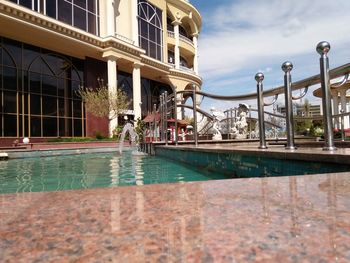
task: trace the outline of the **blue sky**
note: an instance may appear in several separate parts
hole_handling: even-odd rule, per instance
[[[331,50],[329,54],[331,68],[350,62],[350,0],[344,0],[306,0],[300,1],[288,0],[189,0],[200,11],[203,20],[203,24],[199,40],[199,66],[200,74],[203,78],[202,90],[206,92],[224,95],[237,95],[255,92],[256,84],[254,77],[259,70],[265,74],[264,89],[269,89],[283,84],[283,73],[281,69],[281,64],[288,60],[295,64],[291,75],[294,81],[319,73],[319,56],[315,49],[318,42],[325,40],[331,44]],[[205,100],[202,107],[207,108],[214,106],[220,109],[230,107],[229,103],[225,103]]]

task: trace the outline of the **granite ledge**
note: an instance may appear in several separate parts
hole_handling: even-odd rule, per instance
[[[0,195],[0,261],[5,262],[102,262],[106,261],[119,262],[350,262],[350,173],[309,175],[308,176],[236,179],[189,183],[107,188],[56,192],[10,194]]]

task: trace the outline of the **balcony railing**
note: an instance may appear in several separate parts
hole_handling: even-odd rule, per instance
[[[168,37],[173,38],[175,38],[175,36],[174,32],[170,31],[167,31]]]
[[[182,35],[180,35],[180,40],[184,42],[190,44],[188,45],[194,46],[193,41],[190,39]]]
[[[181,41],[182,41],[192,46],[194,46],[193,41],[190,39],[180,34],[179,36],[180,40]],[[168,37],[176,39],[175,38],[175,33],[171,31],[167,31],[167,33]]]

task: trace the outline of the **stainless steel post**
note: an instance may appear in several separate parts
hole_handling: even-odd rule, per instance
[[[264,114],[264,110],[263,91],[263,86],[262,82],[264,79],[264,74],[260,72],[255,75],[255,79],[257,82],[257,95],[258,102],[257,100],[258,106],[258,111],[259,131],[259,136],[260,144],[259,148],[262,149],[267,149],[265,137],[265,131]]]
[[[177,90],[176,92],[177,87],[174,87],[174,113],[175,125],[175,129],[174,136],[175,144],[177,147],[178,143],[178,127],[177,110]]]
[[[340,111],[342,115],[341,117],[341,141],[345,141],[345,134],[344,127],[345,129],[344,124],[344,115],[343,115],[345,112],[342,108]]]
[[[163,132],[164,126],[164,115],[163,98],[163,94],[161,94],[160,97],[160,123],[159,127],[160,137],[160,141],[163,141],[164,131]]]
[[[331,100],[330,87],[329,64],[329,60],[327,54],[330,49],[330,45],[327,41],[323,41],[318,44],[316,48],[317,52],[321,55],[320,60],[320,69],[321,81],[322,95],[323,93],[322,100],[323,113],[324,131],[325,142],[324,145],[323,150],[332,151],[336,150],[336,147],[334,145],[333,135],[332,116]]]
[[[193,133],[194,138],[195,146],[198,146],[198,142],[197,129],[197,117],[196,100],[196,87],[197,86],[193,85],[193,111],[194,125],[193,129],[194,129]]]
[[[293,64],[288,61],[283,63],[281,67],[285,74],[284,77],[285,102],[286,116],[286,124],[287,142],[286,149],[292,150],[296,149],[295,145],[294,144],[294,131],[293,112],[292,99],[291,78],[291,73],[290,73],[293,68]]]
[[[165,142],[167,146],[168,144],[168,121],[167,123],[168,117],[168,106],[167,108],[168,100],[168,95],[166,90],[164,93],[164,107],[165,117],[164,121],[165,135]]]
[[[154,115],[152,116],[154,116],[153,123],[154,121],[153,126],[153,134],[152,141],[157,141],[157,131],[156,116],[156,104],[154,104],[153,107],[153,111]]]
[[[252,126],[251,111],[251,105],[249,105],[249,139],[252,139],[252,134],[251,136],[252,130]]]

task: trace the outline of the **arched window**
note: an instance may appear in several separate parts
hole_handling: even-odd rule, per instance
[[[162,11],[150,4],[144,0],[138,0],[138,15],[139,37],[139,42],[141,47],[145,50],[147,55],[158,60],[162,60],[162,50],[163,46],[162,35]]]
[[[22,43],[3,38],[0,38],[0,137],[55,137],[59,136],[63,137],[84,136],[85,132],[85,115],[83,102],[76,92],[83,84],[84,75],[83,71],[84,67],[83,61],[75,58],[65,56],[46,50],[38,48]]]

